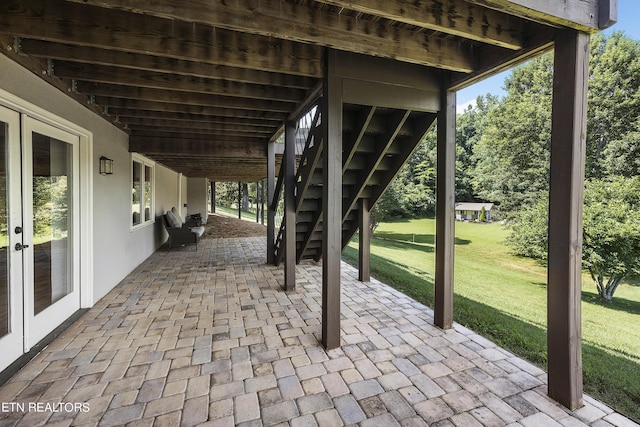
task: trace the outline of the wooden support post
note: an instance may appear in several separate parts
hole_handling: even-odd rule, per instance
[[[260,183],[258,180],[256,183],[256,195],[255,199],[256,209],[256,223],[259,223],[260,211],[259,196],[260,194],[259,189]]]
[[[242,191],[241,182],[238,182],[238,218],[241,219],[242,197]]]
[[[210,181],[211,193],[211,212],[214,213],[216,212],[216,183],[212,181],[211,183]]]
[[[284,157],[285,165],[284,172],[285,176],[284,180],[285,200],[285,237],[285,291],[291,291],[295,290],[296,241],[295,194],[296,179],[295,170],[295,148],[296,122],[290,120],[285,122],[285,150]]]
[[[326,54],[324,80],[324,94],[322,102],[322,124],[324,128],[323,185],[323,232],[322,317],[322,341],[325,348],[332,349],[340,346],[340,295],[342,232],[342,110],[343,80],[336,75],[337,52],[329,49]]]
[[[583,193],[586,144],[585,139],[587,115],[587,92],[589,49],[589,34],[571,30],[557,32],[555,43],[552,118],[549,210],[548,283],[547,294],[548,395],[573,411],[582,405],[583,391],[581,341],[581,290],[582,266],[581,261]]]
[[[261,224],[264,225],[265,223],[265,193],[264,191],[265,183],[264,179],[260,181],[260,193],[261,213]]]
[[[437,161],[436,194],[436,220],[435,273],[434,322],[436,326],[445,329],[450,329],[453,324],[454,255],[455,229],[455,161],[456,93],[447,89],[443,78],[441,89],[441,103],[437,121]]]
[[[359,280],[365,282],[370,281],[370,239],[371,235],[370,230],[370,219],[369,200],[362,198],[359,201]]]
[[[267,146],[267,229],[267,264],[271,265],[275,265],[275,210],[273,206],[275,194],[275,141],[270,141]]]

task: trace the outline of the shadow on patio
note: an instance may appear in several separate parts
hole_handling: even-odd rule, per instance
[[[297,266],[297,292],[288,294],[279,289],[283,281],[283,269],[265,265],[265,238],[204,239],[197,249],[158,250],[0,389],[0,425],[112,425],[161,426],[192,425],[230,426],[234,425],[331,426],[509,425],[636,425],[590,397],[585,398],[586,406],[571,413],[546,397],[546,373],[500,348],[463,326],[446,332],[432,326],[432,311],[380,282],[358,283],[356,270],[342,264],[342,347],[326,352],[319,343],[321,310],[321,265],[307,263]]]

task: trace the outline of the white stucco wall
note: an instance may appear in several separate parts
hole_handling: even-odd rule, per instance
[[[177,174],[175,172],[160,165],[156,165],[156,186],[158,190],[156,192],[155,206],[157,215],[163,214],[170,210],[173,207],[177,206],[178,188]]]
[[[204,221],[206,222],[208,210],[208,180],[205,178],[188,178],[187,182],[188,196],[187,200],[188,208],[187,210],[189,215],[197,213],[201,214]]]
[[[128,150],[128,135],[33,74],[0,54],[0,88],[32,104],[85,129],[93,134],[93,241],[93,295],[91,299],[95,302],[117,285],[122,279],[155,251],[167,239],[160,218],[155,223],[135,231],[131,230],[130,182],[131,160]],[[178,198],[178,174],[161,166],[156,166],[156,217],[174,205]],[[105,156],[114,160],[114,174],[104,176],[99,174],[99,156]],[[182,197],[186,200],[187,192],[185,181]]]

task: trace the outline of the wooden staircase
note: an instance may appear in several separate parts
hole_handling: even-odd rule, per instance
[[[348,104],[343,105],[343,153],[342,248],[348,244],[358,228],[359,199],[369,199],[369,206],[373,207],[406,161],[424,137],[436,118],[436,113],[431,113]],[[324,138],[320,114],[316,113],[311,123],[303,152],[296,172],[296,264],[305,259],[319,260],[322,256],[322,173],[322,162]],[[284,220],[275,243],[277,265],[284,259]]]

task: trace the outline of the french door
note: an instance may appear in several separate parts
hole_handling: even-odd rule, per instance
[[[79,271],[79,196],[78,137],[50,125],[0,106],[0,230],[0,371],[39,341],[80,308]]]

